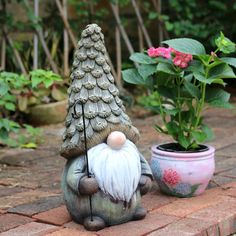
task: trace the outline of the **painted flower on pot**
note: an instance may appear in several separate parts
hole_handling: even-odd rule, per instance
[[[180,176],[175,170],[171,169],[166,169],[168,170],[164,170],[163,178],[162,181],[166,184],[172,186],[173,186],[179,183],[181,179]]]
[[[191,193],[192,191],[191,185],[188,183],[180,183],[176,185],[174,189],[174,191],[178,194],[187,195]]]
[[[201,184],[197,184],[191,185],[190,183],[182,182],[181,181],[181,177],[178,173],[178,172],[172,169],[166,169],[168,170],[164,170],[163,178],[158,182],[161,189],[166,193],[174,196],[181,197],[190,197],[194,196],[195,193],[198,188]]]

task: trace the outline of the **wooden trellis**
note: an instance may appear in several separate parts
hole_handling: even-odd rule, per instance
[[[113,16],[116,23],[115,34],[116,62],[114,63],[116,66],[116,71],[113,65],[110,60],[111,69],[113,74],[116,79],[116,83],[119,89],[122,89],[121,70],[122,60],[122,56],[121,52],[122,44],[121,38],[123,39],[125,46],[130,54],[134,53],[134,48],[127,32],[125,28],[122,24],[120,16],[121,11],[119,7],[118,1],[114,3],[108,0],[107,0],[111,10]],[[67,11],[67,7],[68,3],[67,0],[54,0],[56,6],[64,26],[63,37],[63,75],[67,77],[70,73],[69,68],[69,52],[70,44],[74,49],[77,44],[77,40],[72,30],[68,20]],[[33,69],[38,69],[38,63],[39,51],[38,53],[39,43],[40,43],[43,49],[48,61],[51,68],[54,72],[59,73],[58,67],[52,57],[49,50],[45,40],[42,27],[34,27],[35,31],[33,41]],[[139,43],[139,50],[143,50],[145,48],[153,46],[151,38],[146,27],[141,13],[139,4],[142,2],[138,0],[131,0],[132,5],[134,14],[137,20],[137,28]],[[6,66],[6,43],[12,48],[14,55],[16,61],[22,73],[27,74],[27,73],[20,55],[18,51],[14,46],[14,44],[7,31],[7,29],[3,28],[2,31],[4,37],[2,38],[1,43],[1,70],[5,70]],[[158,33],[158,42],[154,44],[156,45],[164,39],[162,38],[167,38],[168,34],[164,27],[163,23],[159,20],[157,21]],[[154,8],[160,15],[161,11],[161,0],[151,0],[151,5],[152,3]],[[34,0],[34,7],[33,11],[37,19],[39,16],[39,0]],[[23,0],[28,9],[31,10],[27,0]],[[94,7],[90,5],[90,10]]]

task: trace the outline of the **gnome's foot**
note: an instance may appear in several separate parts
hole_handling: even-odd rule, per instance
[[[89,217],[85,218],[84,222],[83,223],[84,226],[87,230],[92,231],[97,231],[102,229],[105,228],[106,225],[105,224],[104,220],[102,218],[95,216],[94,216],[92,221],[91,218],[92,217]]]
[[[140,220],[144,218],[145,218],[145,217],[147,213],[147,211],[142,207],[138,207],[135,212],[133,218],[133,220]]]

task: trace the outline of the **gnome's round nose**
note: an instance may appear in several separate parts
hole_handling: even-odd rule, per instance
[[[114,131],[112,132],[111,132],[107,138],[107,143],[110,148],[117,150],[122,148],[126,141],[126,137],[125,134],[119,131]]]

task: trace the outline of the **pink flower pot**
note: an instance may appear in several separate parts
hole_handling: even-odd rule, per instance
[[[176,152],[166,151],[158,149],[160,145],[152,147],[152,157],[150,165],[155,179],[160,187],[161,191],[169,195],[173,195],[179,197],[190,197],[199,195],[203,193],[213,175],[215,169],[215,165],[214,156],[215,150],[213,147],[204,145],[206,149],[202,151],[192,152]]]

